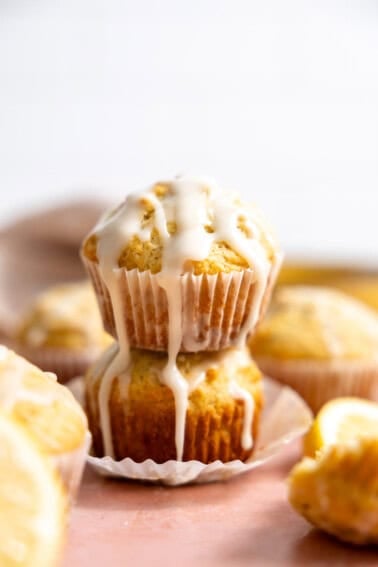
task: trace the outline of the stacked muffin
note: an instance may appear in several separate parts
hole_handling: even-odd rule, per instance
[[[237,196],[222,191],[211,181],[181,177],[169,182],[157,183],[144,192],[129,195],[121,205],[103,218],[83,244],[82,257],[94,285],[106,330],[117,340],[86,375],[86,397],[89,420],[97,456],[109,455],[118,460],[128,456],[138,462],[150,458],[159,463],[172,459],[188,461],[195,459],[206,463],[218,460],[246,459],[252,452],[262,404],[261,375],[244,344],[266,308],[280,263],[280,255],[265,223],[256,209],[241,202]]]

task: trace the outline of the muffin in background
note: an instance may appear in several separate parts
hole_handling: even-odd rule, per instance
[[[253,329],[267,306],[281,261],[281,255],[268,227],[255,207],[241,202],[237,196],[220,190],[212,181],[180,177],[172,181],[157,183],[145,191],[129,195],[121,205],[102,219],[85,240],[82,249],[82,257],[95,288],[106,329],[116,338],[122,332],[132,347],[167,351],[171,326],[181,330],[181,341],[176,350],[182,352],[213,351],[242,343],[247,333]]]
[[[341,290],[368,305],[372,308],[378,311],[378,276],[368,276],[361,275],[338,281],[335,285]]]
[[[248,343],[258,365],[265,374],[295,389],[306,401],[314,411],[319,410],[326,401],[339,396],[358,396],[378,401],[378,319],[377,314],[363,304],[341,292],[327,288],[304,286],[289,286],[278,288],[266,317]]]
[[[283,265],[278,277],[277,287],[285,285],[301,285],[322,286],[334,288],[344,292],[361,301],[367,305],[378,311],[378,275],[377,270],[343,266],[336,266],[332,267],[326,264],[296,263],[289,261]]]
[[[149,458],[159,463],[178,458],[177,451],[180,439],[176,436],[182,434],[183,461],[196,460],[207,463],[219,460],[225,462],[237,459],[246,460],[252,453],[257,435],[262,402],[262,388],[261,375],[246,348],[242,350],[230,349],[215,353],[178,354],[177,366],[188,386],[188,408],[178,421],[174,396],[170,388],[162,384],[161,375],[167,363],[167,353],[131,349],[129,369],[115,376],[108,373],[118,350],[118,345],[112,345],[86,374],[86,408],[96,456],[101,457],[108,454],[118,460],[128,457],[139,463]]]
[[[17,351],[31,362],[46,371],[54,372],[58,377],[59,381],[64,382],[75,376],[83,375],[88,367],[112,341],[111,337],[104,331],[94,292],[89,282],[84,281],[76,283],[62,284],[49,288],[38,296],[25,315],[16,332],[14,347]]]
[[[72,495],[76,490],[80,480],[86,457],[88,438],[87,418],[81,407],[67,388],[56,381],[56,376],[50,373],[44,372],[4,346],[0,345],[0,410],[5,414],[9,415],[26,429],[35,440],[42,452],[49,457],[61,473],[64,482]]]

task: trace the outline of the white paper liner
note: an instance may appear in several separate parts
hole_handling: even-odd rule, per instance
[[[292,360],[278,361],[270,357],[262,357],[254,356],[260,369],[281,383],[294,389],[306,402],[314,412],[318,412],[325,403],[337,397],[356,396],[378,402],[378,361],[352,360],[334,360],[326,361],[304,360]]]
[[[183,309],[182,314],[182,342],[180,348],[180,352],[214,351],[230,347],[237,343],[241,331],[255,300],[255,275],[253,270],[247,269],[240,272],[222,273],[214,275],[196,275],[189,273],[180,276],[181,293]],[[168,350],[168,304],[165,290],[159,286],[157,277],[149,271],[127,270],[120,267],[117,280],[123,302],[124,322],[131,346],[151,350]],[[116,338],[116,334],[112,304],[106,285],[101,276],[98,264],[90,261],[83,256],[83,261],[94,286],[105,329]],[[265,313],[282,261],[282,255],[278,254],[272,264],[260,309],[259,318]]]
[[[58,471],[69,496],[70,505],[74,503],[81,481],[88,454],[91,444],[91,436],[88,431],[81,446],[74,450],[63,454],[51,457],[53,464]]]
[[[217,461],[210,464],[206,464],[196,461],[181,462],[173,460],[158,464],[150,459],[138,464],[130,458],[126,458],[118,462],[108,456],[101,458],[88,456],[88,461],[100,475],[108,477],[135,479],[143,481],[157,482],[171,486],[176,486],[191,483],[200,483],[224,480],[257,467],[275,455],[287,444],[296,438],[304,434],[312,422],[312,413],[300,396],[290,388],[279,384],[268,378],[264,378],[264,386],[265,406],[261,417],[260,432],[255,451],[248,461],[244,462],[237,460],[225,463]]]

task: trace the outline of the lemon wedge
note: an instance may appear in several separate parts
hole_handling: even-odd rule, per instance
[[[315,459],[306,457],[294,467],[290,474],[289,481],[289,500],[293,507],[312,524],[341,540],[357,544],[378,544],[378,435],[357,437],[342,444],[325,446],[322,451],[318,452]]]
[[[331,445],[348,443],[351,440],[364,436],[372,436],[378,438],[378,404],[373,402],[358,398],[348,397],[333,400],[324,405],[318,414],[304,440],[304,454],[310,457],[314,457],[318,452]]]
[[[39,450],[33,439],[28,435],[27,431],[12,418],[0,414],[0,567],[51,567],[56,565],[59,559],[65,525],[66,500],[59,480],[47,459]]]

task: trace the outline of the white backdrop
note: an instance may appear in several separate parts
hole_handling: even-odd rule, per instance
[[[378,261],[376,220],[378,209],[378,1],[372,0],[345,1],[267,0],[118,1],[114,0],[0,0],[0,176],[1,198],[0,222],[7,221],[18,213],[45,203],[64,199],[65,195],[100,194],[115,197],[181,171],[208,175],[259,203],[275,226],[286,249],[301,254]]]

